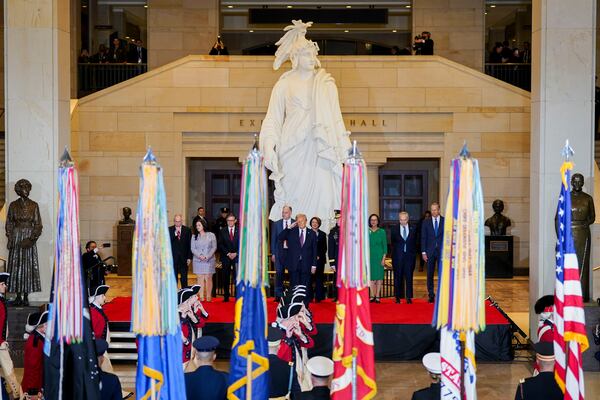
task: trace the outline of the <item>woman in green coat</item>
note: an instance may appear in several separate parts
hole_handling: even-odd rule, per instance
[[[370,229],[369,233],[370,255],[370,272],[371,302],[380,303],[380,298],[383,280],[384,278],[384,266],[387,250],[387,236],[385,230],[379,226],[380,224],[380,217],[376,214],[372,214],[369,218],[369,225]]]

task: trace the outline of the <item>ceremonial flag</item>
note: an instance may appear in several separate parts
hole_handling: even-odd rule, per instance
[[[44,365],[44,397],[51,400],[74,399],[86,399],[91,400],[100,399],[99,380],[99,369],[92,334],[90,316],[82,270],[79,228],[79,195],[77,171],[66,148],[58,169],[57,185],[58,189],[57,234],[55,242],[55,257],[46,335],[44,347],[45,360]]]
[[[138,335],[138,361],[136,377],[136,399],[146,399],[177,400],[186,398],[181,353],[183,345],[177,303],[177,285],[173,272],[173,264],[167,220],[167,208],[162,169],[150,149],[141,166],[138,204],[133,242],[132,309],[131,330]]]
[[[441,388],[442,398],[476,400],[476,374],[474,334],[485,329],[485,261],[483,207],[483,197],[477,160],[471,158],[465,144],[459,157],[451,161],[450,182],[445,214],[443,247],[439,265],[438,295],[436,301],[433,323],[441,332],[440,354],[441,358]],[[464,380],[460,379],[462,369]],[[464,349],[464,359],[461,353]]]
[[[334,328],[334,348],[333,352],[334,376],[331,387],[331,395],[334,400],[359,399],[373,399],[377,393],[373,344],[369,299],[369,239],[366,164],[356,149],[356,142],[351,154],[346,161],[343,173],[338,272],[337,276],[338,298]]]
[[[267,178],[261,153],[255,147],[250,152],[244,163],[243,169],[241,195],[239,261],[236,280],[236,296],[234,332],[230,364],[229,385],[227,395],[229,400],[246,399],[269,399],[268,350],[266,338],[267,318],[264,287],[268,284],[267,194]]]
[[[556,271],[554,313],[555,328],[554,332],[555,378],[565,395],[565,400],[584,400],[584,380],[581,353],[589,347],[585,329],[585,321],[579,268],[571,230],[571,209],[570,180],[573,163],[566,160],[561,167],[561,177],[562,181],[557,210],[557,228],[558,238],[556,248]],[[566,152],[570,151],[567,144]]]

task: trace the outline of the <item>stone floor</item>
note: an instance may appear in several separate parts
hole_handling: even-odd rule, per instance
[[[520,379],[531,375],[531,356],[526,352],[520,352],[514,361],[510,363],[482,363],[478,365],[477,376],[478,398],[485,400],[504,400],[514,398],[516,387]],[[413,391],[429,385],[428,376],[420,362],[407,362],[389,363],[377,363],[376,368],[378,391],[377,399],[410,399]],[[525,276],[507,280],[487,280],[486,285],[486,291],[519,326],[528,333],[528,280]],[[112,286],[108,293],[109,297],[130,296],[131,290],[131,278],[110,276],[107,283]],[[600,399],[600,373],[596,372],[585,373],[586,393],[586,399]],[[120,364],[115,367],[123,383],[124,389],[132,389],[135,375],[135,369],[134,365]],[[417,271],[415,279],[415,297],[426,298],[425,281],[425,276]],[[219,360],[216,366],[222,370],[228,370],[228,362]],[[22,370],[17,370],[18,374],[22,374]],[[190,282],[195,281],[192,275]]]

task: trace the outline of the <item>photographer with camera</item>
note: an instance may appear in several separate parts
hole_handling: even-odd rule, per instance
[[[431,38],[431,33],[427,31],[423,31],[421,34],[416,36],[413,44],[413,48],[415,52],[415,55],[434,55],[434,42]]]
[[[109,265],[104,262],[110,259],[115,259],[111,256],[103,260],[98,253],[99,249],[95,241],[89,241],[86,243],[85,252],[82,256],[82,265],[86,278],[87,288],[93,288],[105,284],[105,278],[115,265]],[[101,247],[109,247],[107,244]]]
[[[229,55],[229,53],[227,47],[226,47],[221,39],[221,35],[217,36],[217,40],[211,49],[209,53],[209,55]]]

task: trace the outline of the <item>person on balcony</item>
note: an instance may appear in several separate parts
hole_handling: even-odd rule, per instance
[[[111,49],[109,53],[109,62],[114,63],[122,63],[126,62],[126,55],[124,47],[123,47],[119,38],[115,37],[112,42]]]

